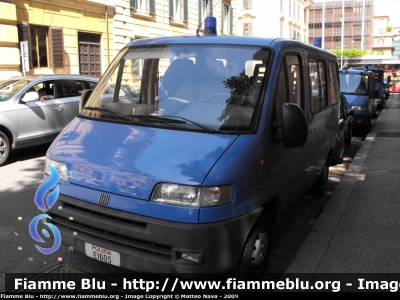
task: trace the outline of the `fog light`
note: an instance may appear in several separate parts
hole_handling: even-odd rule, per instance
[[[183,250],[179,251],[175,251],[175,263],[180,264],[192,265],[195,264],[201,264],[203,260],[204,253],[205,252],[201,250],[197,251],[187,250]]]
[[[183,252],[182,254],[182,258],[187,260],[199,263],[201,262],[201,254],[197,253],[187,253]]]

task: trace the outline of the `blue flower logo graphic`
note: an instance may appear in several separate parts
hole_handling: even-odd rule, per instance
[[[59,172],[51,165],[49,165],[50,173],[48,180],[39,186],[35,194],[34,202],[38,208],[44,211],[48,211],[52,207],[56,201],[59,195],[59,186],[55,184],[57,184],[60,178]],[[35,245],[36,248],[43,254],[50,254],[56,251],[60,247],[61,243],[61,235],[58,229],[55,225],[48,223],[43,223],[52,231],[54,238],[54,245],[50,248],[45,248]],[[40,220],[44,218],[52,219],[48,214],[40,214],[32,219],[29,225],[29,232],[32,238],[36,241],[40,243],[44,243],[45,242],[40,236],[37,230],[37,226]],[[42,233],[46,238],[50,238],[50,234],[47,229],[42,229]],[[56,186],[53,191],[49,192],[54,186]],[[46,199],[46,204],[45,199],[46,193],[48,193]]]

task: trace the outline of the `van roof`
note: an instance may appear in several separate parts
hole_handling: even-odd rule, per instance
[[[127,47],[135,46],[148,45],[194,44],[198,44],[235,45],[262,46],[266,46],[277,49],[287,45],[303,47],[307,49],[321,51],[333,57],[337,58],[337,56],[332,53],[296,40],[272,37],[267,38],[243,36],[204,36],[177,36],[165,37],[149,38],[134,40],[127,44]]]

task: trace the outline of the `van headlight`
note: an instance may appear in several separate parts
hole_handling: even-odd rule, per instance
[[[211,187],[200,187],[184,185],[164,183],[158,183],[149,201],[164,203],[174,205],[178,205],[195,207],[210,206],[215,206],[230,203],[233,201],[233,190],[232,185]]]
[[[359,111],[365,111],[367,110],[367,106],[352,106],[351,105],[350,110]]]
[[[50,173],[49,164],[53,166],[58,172],[60,175],[60,180],[68,182],[67,168],[65,164],[66,163],[59,162],[46,157],[45,161],[44,172],[45,174],[50,175]]]

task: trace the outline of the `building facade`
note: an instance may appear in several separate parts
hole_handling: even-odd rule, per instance
[[[202,24],[206,16],[214,16],[217,20],[217,33],[220,35],[236,35],[237,28],[235,24],[237,23],[236,2],[239,0],[119,0],[116,5],[116,14],[114,19],[115,28],[114,32],[115,50],[117,52],[131,40],[152,37],[172,36],[183,35],[196,35],[196,33],[202,34],[204,26]]]
[[[77,0],[73,1],[53,0],[51,2],[43,0],[15,0],[7,2],[0,2],[2,6],[7,7],[14,19],[8,21],[8,34],[0,36],[0,44],[7,42],[9,55],[6,62],[0,62],[0,77],[3,78],[15,75],[26,74],[30,75],[39,74],[85,74],[99,77],[112,58],[114,51],[113,44],[113,27],[114,5],[113,0]],[[24,60],[26,68],[22,69],[21,54],[25,56]],[[21,52],[21,42],[25,42],[26,48]],[[4,23],[4,17],[1,17],[0,22]],[[11,66],[8,62],[12,62]]]
[[[116,54],[129,42],[135,39],[166,36],[203,34],[203,19],[209,15],[216,17],[217,21],[218,35],[235,35],[237,29],[236,0],[50,0],[0,0],[0,52],[5,55],[0,55],[0,79],[23,74],[82,74],[100,77]],[[28,47],[21,52],[21,42],[24,42]],[[28,68],[24,70],[21,65],[23,60]],[[21,54],[27,56],[21,60]]]
[[[244,35],[266,37],[278,37],[296,39],[304,42],[308,42],[308,12],[314,0],[276,0],[272,1],[258,0],[238,0],[238,34]]]
[[[390,21],[389,16],[374,16],[373,34],[373,38],[372,53],[376,55],[383,55],[389,57],[393,56],[394,44],[394,38],[393,29],[390,25]]]
[[[371,50],[373,42],[372,34],[373,28],[374,4],[374,0],[315,0],[315,2],[310,10],[309,25],[309,38],[308,43],[312,45],[321,42],[321,47],[327,50],[341,48],[343,38],[343,45],[344,49],[354,49]],[[343,32],[342,30],[343,23]]]

